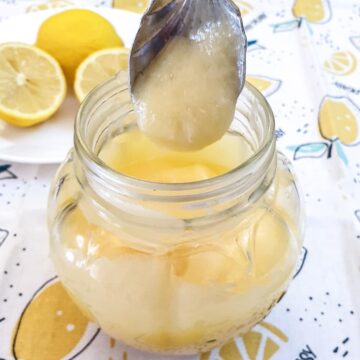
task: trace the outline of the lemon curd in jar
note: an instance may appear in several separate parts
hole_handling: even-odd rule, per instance
[[[193,353],[208,350],[225,342],[232,336],[246,332],[266,315],[284,292],[292,275],[301,244],[301,208],[293,174],[285,157],[275,151],[272,114],[261,94],[247,84],[240,98],[232,127],[220,140],[198,151],[176,152],[152,142],[137,129],[130,102],[124,101],[121,111],[115,106],[124,90],[114,79],[84,102],[77,119],[75,149],[61,167],[54,181],[49,206],[49,225],[51,237],[51,255],[60,278],[69,293],[85,314],[111,336],[140,349],[165,353]]]

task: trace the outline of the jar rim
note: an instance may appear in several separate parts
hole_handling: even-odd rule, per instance
[[[103,178],[115,181],[120,185],[131,186],[149,190],[155,190],[169,192],[176,192],[180,190],[185,192],[219,184],[224,182],[228,182],[230,178],[242,173],[246,173],[246,169],[257,160],[264,156],[274,144],[275,140],[275,121],[273,112],[266,98],[252,85],[246,81],[243,92],[246,88],[256,99],[266,115],[265,133],[261,144],[247,160],[225,173],[208,179],[182,183],[167,183],[143,180],[132,177],[120,172],[116,171],[110,167],[96,154],[90,149],[86,142],[81,130],[84,121],[83,114],[86,108],[90,107],[95,98],[107,87],[114,85],[123,91],[128,89],[128,84],[119,81],[118,76],[114,76],[98,86],[89,93],[81,104],[77,113],[75,121],[75,130],[74,143],[76,151],[81,155],[82,160],[88,163],[92,163],[93,172],[100,172]],[[239,99],[242,97],[240,93]]]

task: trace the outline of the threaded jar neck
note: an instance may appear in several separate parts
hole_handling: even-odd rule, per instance
[[[129,125],[129,118],[134,120],[135,116],[125,80],[118,77],[114,77],[94,90],[83,102],[77,115],[75,126],[75,172],[84,193],[105,211],[115,212],[120,211],[123,218],[141,224],[151,224],[155,220],[158,227],[169,227],[169,217],[158,215],[165,209],[171,209],[181,215],[181,219],[193,225],[206,226],[229,216],[231,211],[240,211],[256,203],[271,184],[276,168],[276,153],[274,131],[274,117],[271,109],[265,98],[254,87],[247,83],[239,99],[231,129],[247,139],[253,150],[252,156],[246,161],[225,174],[202,181],[186,183],[158,183],[136,179],[115,171],[105,164],[98,156],[104,142],[122,133]]]

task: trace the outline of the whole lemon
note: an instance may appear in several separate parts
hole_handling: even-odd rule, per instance
[[[85,58],[95,51],[106,48],[123,46],[123,42],[112,25],[104,18],[98,14],[92,11],[83,9],[72,9],[57,14],[50,17],[44,21],[39,30],[36,43],[37,46],[46,51],[56,58],[62,67],[67,80],[69,84],[73,83],[75,73],[78,66]]]

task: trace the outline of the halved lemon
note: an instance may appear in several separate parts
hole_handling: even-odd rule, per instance
[[[335,52],[331,55],[330,59],[324,62],[324,69],[330,73],[336,75],[347,75],[353,72],[356,68],[357,64],[357,60],[355,56],[351,52],[347,51],[340,52]]]
[[[110,48],[95,52],[88,57],[81,63],[76,72],[74,86],[75,93],[80,102],[82,101],[91,90],[101,83],[105,81],[119,72],[128,69],[129,53],[129,49],[123,48]]]
[[[12,124],[23,127],[27,127],[44,121],[48,119],[58,110],[64,99],[66,92],[66,81],[59,63],[50,55],[36,47],[20,43],[6,43],[0,45],[0,119],[4,120]]]

